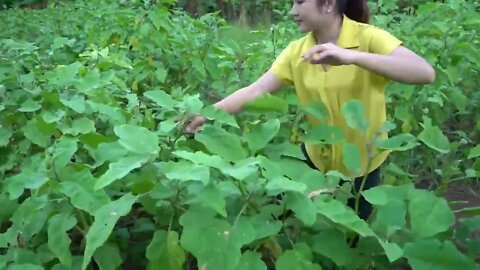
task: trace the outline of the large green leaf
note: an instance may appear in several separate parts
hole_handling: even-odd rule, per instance
[[[480,145],[477,145],[477,146],[471,149],[470,150],[468,155],[468,159],[472,159],[475,158],[480,157]]]
[[[162,269],[169,270],[182,270],[186,259],[186,255],[182,248],[180,247],[179,242],[179,236],[177,232],[173,231],[165,231],[159,230],[154,233],[153,239],[147,247],[146,252],[146,257],[149,262],[147,268],[148,270],[158,269],[159,266],[162,266]]]
[[[435,196],[432,192],[425,190],[411,190],[409,208],[411,226],[413,231],[418,237],[427,238],[448,230],[455,222],[455,217],[453,212],[449,206],[447,201],[443,198]]]
[[[342,151],[343,163],[345,166],[351,173],[356,174],[360,174],[364,172],[361,167],[361,154],[359,149],[356,145],[348,143],[347,143],[343,145]]]
[[[12,216],[11,220],[15,227],[13,227],[21,233],[23,239],[28,242],[32,237],[38,233],[43,229],[44,225],[48,218],[53,206],[48,200],[47,196],[45,195],[38,197],[29,197],[20,205]]]
[[[243,253],[240,261],[236,270],[242,270],[246,269],[251,270],[267,270],[267,266],[265,264],[262,260],[259,253],[255,253],[251,251],[245,251],[247,252]]]
[[[144,93],[144,96],[151,100],[156,104],[162,108],[169,110],[173,110],[174,109],[177,102],[169,95],[164,91],[160,90],[152,90],[154,91],[149,91]]]
[[[377,147],[381,149],[396,151],[406,151],[414,148],[420,144],[417,141],[416,137],[410,134],[400,134],[390,138],[384,139],[379,139],[375,141]]]
[[[277,195],[284,192],[291,191],[300,193],[304,193],[305,192],[307,188],[305,184],[303,183],[297,182],[284,177],[276,177],[267,183],[265,187],[268,192],[269,195]]]
[[[314,264],[312,261],[299,252],[294,250],[286,250],[277,260],[275,264],[275,269],[280,270],[290,270],[294,269],[303,270],[321,270],[322,268],[318,264]]]
[[[336,265],[341,266],[351,265],[358,256],[348,245],[346,236],[338,230],[334,229],[328,229],[324,230],[313,236],[312,243],[313,241],[312,249],[313,251],[329,258],[334,261]]]
[[[474,262],[470,260],[464,255],[458,251],[452,242],[446,241],[442,244],[436,239],[428,239],[406,244],[404,248],[406,257],[413,270],[443,270],[462,269],[471,270],[478,269]]]
[[[306,226],[312,226],[316,221],[317,214],[317,210],[310,198],[303,194],[297,193],[288,193],[285,199],[287,208],[288,208],[294,211],[296,217],[300,219]]]
[[[29,121],[26,125],[24,125],[21,129],[24,133],[25,137],[31,141],[33,143],[44,148],[46,148],[50,142],[50,137],[53,133],[53,129],[50,127],[54,124],[50,125],[43,123],[37,118],[38,119],[33,119]]]
[[[263,123],[254,125],[250,128],[250,132],[245,135],[245,138],[252,152],[256,152],[266,146],[275,136],[278,132],[280,128],[280,121],[277,119],[273,119]]]
[[[99,247],[103,245],[110,235],[115,225],[120,218],[128,214],[131,210],[132,205],[137,201],[137,197],[127,193],[117,200],[104,205],[95,212],[95,219],[92,225],[89,229],[86,235],[86,246],[82,266],[82,270],[86,270],[94,253]]]
[[[131,172],[131,171],[140,167],[148,160],[148,157],[136,155],[132,156],[122,157],[120,160],[116,162],[110,163],[108,169],[98,180],[95,184],[94,189],[97,190],[101,189],[111,184],[115,181],[121,179]]]
[[[341,142],[345,139],[343,132],[339,127],[327,125],[326,123],[322,125],[317,125],[312,127],[311,129],[307,130],[307,133],[305,137],[305,142],[313,144],[317,143],[324,144],[333,144]]]
[[[191,207],[186,213],[181,216],[179,221],[183,228],[183,232],[180,240],[181,246],[194,255],[198,259],[198,269],[223,270],[236,270],[237,266],[240,262],[242,255],[241,248],[255,239],[255,231],[251,224],[245,219],[241,218],[232,226],[228,222],[214,218],[215,213],[207,209],[195,207]]]
[[[37,154],[30,157],[26,158],[21,166],[21,172],[17,174],[6,179],[5,183],[5,187],[6,191],[8,191],[10,199],[16,199],[22,195],[24,189],[29,189],[34,190],[39,188],[48,182],[49,178],[47,169],[42,154]]]
[[[187,200],[186,203],[191,204],[199,204],[206,207],[210,207],[223,217],[227,217],[226,206],[226,202],[224,197],[222,193],[219,188],[213,185],[209,185],[200,190],[196,190],[191,199]]]
[[[10,139],[13,134],[13,132],[11,130],[4,127],[1,127],[0,130],[0,147],[8,145]]]
[[[203,131],[196,135],[196,139],[203,144],[210,152],[223,158],[227,161],[235,161],[247,158],[247,152],[243,147],[240,139],[237,135],[230,133],[219,127],[208,125],[203,129]]]
[[[113,245],[109,244],[105,244],[100,247],[94,252],[93,257],[96,262],[101,270],[115,270],[119,268],[121,266],[122,262],[122,258],[119,251],[119,248]]]
[[[446,153],[450,152],[450,147],[448,138],[444,135],[441,129],[437,126],[432,125],[431,120],[425,117],[424,118],[424,130],[417,136],[421,141],[429,147],[441,153]]]
[[[214,120],[220,123],[229,125],[230,126],[239,128],[238,124],[234,116],[224,110],[218,108],[214,106],[208,106],[204,108],[203,107],[202,112],[201,112],[203,116],[207,118],[207,119]]]
[[[359,130],[363,132],[366,132],[370,124],[368,120],[365,117],[365,109],[363,104],[358,100],[350,100],[343,104],[341,109],[347,123],[350,128]]]
[[[206,184],[210,181],[210,171],[208,167],[200,165],[191,164],[183,162],[170,162],[168,163],[164,163],[161,168],[165,175],[168,179],[184,181],[200,181]]]
[[[75,138],[68,137],[64,135],[55,143],[54,148],[53,156],[52,157],[54,165],[55,170],[60,170],[64,167],[71,162],[71,159],[74,154],[77,150],[77,139]]]
[[[124,125],[115,126],[114,129],[116,135],[120,138],[118,142],[130,152],[142,155],[157,155],[160,149],[159,146],[159,140],[158,136],[154,133],[143,127],[128,125],[124,124]]]
[[[70,268],[72,264],[71,246],[70,248],[71,240],[67,232],[75,226],[77,222],[74,216],[67,214],[61,213],[63,214],[58,214],[50,218],[49,222],[48,231],[48,246],[51,251],[57,256],[62,264]]]

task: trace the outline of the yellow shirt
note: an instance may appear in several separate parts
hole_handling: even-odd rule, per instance
[[[314,35],[311,31],[305,36],[290,43],[281,53],[272,65],[272,71],[283,83],[294,86],[301,106],[306,106],[311,102],[320,102],[325,105],[330,115],[329,125],[333,125],[342,128],[345,143],[354,143],[360,151],[362,169],[364,173],[368,162],[367,143],[372,137],[383,125],[386,119],[386,108],[384,91],[389,79],[355,65],[331,66],[325,71],[321,65],[315,65],[302,61],[301,57],[316,44]],[[360,23],[343,16],[343,21],[338,41],[336,45],[343,48],[384,55],[390,54],[397,46],[402,45],[401,41],[386,31],[372,25]],[[306,144],[306,149],[310,158],[317,168],[326,173],[332,169],[351,177],[357,177],[364,174],[353,173],[346,169],[343,163],[342,148],[342,142],[333,145],[319,144]],[[365,109],[365,116],[369,121],[369,128],[365,134],[348,127],[341,110],[343,103],[352,99],[357,99],[362,103]],[[377,153],[374,147],[374,157],[368,172],[375,170],[387,159],[388,152]],[[317,120],[307,115],[307,121],[313,125],[322,124]],[[386,138],[388,134],[382,134],[381,138]]]

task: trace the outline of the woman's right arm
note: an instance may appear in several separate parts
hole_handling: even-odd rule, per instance
[[[230,113],[236,113],[242,111],[243,106],[246,102],[251,101],[261,96],[266,93],[276,91],[281,85],[281,81],[275,76],[271,70],[269,70],[264,74],[256,81],[248,86],[240,89],[236,91],[222,100],[216,103],[214,106],[220,109],[222,109]]]
[[[281,82],[271,70],[269,70],[264,74],[260,78],[250,85],[240,89],[236,91],[214,105],[216,108],[221,109],[229,113],[233,114],[242,111],[243,106],[246,102],[251,101],[261,96],[266,93],[274,92],[275,90],[279,89],[282,84]],[[195,116],[190,119],[190,123],[186,126],[185,131],[191,133],[196,133],[202,127],[205,122],[205,118],[201,116]]]

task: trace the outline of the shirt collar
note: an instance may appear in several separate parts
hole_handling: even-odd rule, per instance
[[[355,48],[359,46],[359,39],[358,34],[359,28],[357,22],[352,20],[345,15],[343,15],[343,19],[341,28],[339,36],[337,42],[337,46],[348,49],[351,48]],[[309,35],[309,43],[314,46],[315,43],[315,37],[313,31]]]

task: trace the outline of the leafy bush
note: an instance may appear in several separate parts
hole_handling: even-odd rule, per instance
[[[319,116],[318,108],[298,108],[292,88],[251,102],[244,113],[233,117],[210,106],[214,101],[249,83],[265,71],[282,48],[299,35],[291,22],[276,23],[271,29],[251,32],[248,43],[232,38],[225,20],[211,13],[195,19],[178,9],[167,8],[173,1],[145,5],[134,2],[99,1],[92,4],[80,2],[39,11],[10,10],[0,13],[0,19],[7,27],[2,28],[0,46],[0,177],[0,269],[97,269],[145,269],[335,269],[391,269],[396,265],[409,265],[414,269],[474,269],[480,241],[470,233],[478,229],[478,209],[467,209],[473,216],[461,219],[455,227],[455,215],[447,200],[427,190],[415,188],[414,182],[421,177],[435,177],[447,184],[457,178],[465,180],[478,178],[480,170],[478,139],[478,105],[480,98],[474,87],[479,70],[478,29],[480,22],[472,2],[427,3],[419,7],[415,14],[392,13],[388,6],[379,6],[375,22],[388,28],[437,66],[437,83],[426,88],[392,84],[389,90],[391,121],[384,126],[391,131],[392,139],[372,142],[383,148],[395,151],[387,167],[384,185],[362,193],[375,207],[375,215],[366,223],[344,204],[350,195],[349,182],[339,187],[341,175],[335,172],[321,173],[305,165],[297,143],[304,139],[297,130],[304,129],[315,138],[327,138],[329,131],[315,132],[299,120],[307,113]],[[212,120],[192,139],[183,135],[182,126],[189,115],[200,113]],[[361,104],[353,102],[345,105],[345,115],[353,126],[362,121]],[[354,169],[359,162],[354,146],[345,165]],[[355,249],[348,245],[356,236],[361,237]]]

